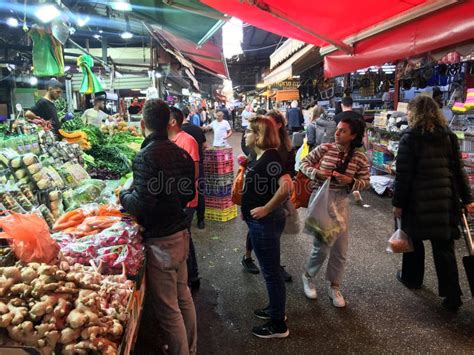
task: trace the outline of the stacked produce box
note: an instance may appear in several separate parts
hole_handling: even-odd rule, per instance
[[[237,216],[237,206],[232,203],[231,198],[231,194],[232,184],[234,176],[233,171],[233,155],[232,148],[214,148],[205,151],[204,168],[206,182],[205,193],[206,206],[205,217],[208,220],[223,222],[229,221]]]

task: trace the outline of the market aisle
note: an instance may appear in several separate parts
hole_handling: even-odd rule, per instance
[[[470,297],[461,259],[466,250],[461,240],[457,242],[458,260],[464,297],[464,305],[456,316],[441,309],[440,300],[436,295],[437,285],[430,246],[427,251],[425,287],[418,291],[411,291],[403,287],[395,278],[395,273],[401,263],[399,256],[388,255],[385,251],[386,242],[392,231],[390,199],[382,199],[367,191],[363,196],[370,209],[352,205],[351,218],[351,240],[347,272],[342,291],[348,303],[347,309],[337,309],[332,306],[326,293],[327,285],[322,272],[317,278],[319,297],[317,301],[310,301],[304,297],[300,276],[303,264],[310,250],[310,239],[304,234],[297,236],[282,236],[282,262],[293,276],[294,282],[287,285],[287,308],[290,337],[282,340],[262,340],[251,335],[250,329],[261,322],[253,316],[253,310],[265,306],[266,292],[262,276],[243,273],[240,263],[245,242],[246,226],[239,218],[224,224],[207,222],[204,232],[194,228],[193,233],[199,259],[200,270],[203,280],[201,289],[195,296],[198,318],[199,342],[199,354],[287,354],[342,353],[353,352],[362,353],[401,352],[474,352],[474,302]],[[158,354],[154,323],[146,310],[136,348],[136,354]],[[235,154],[240,151],[240,134],[235,134],[231,139]]]

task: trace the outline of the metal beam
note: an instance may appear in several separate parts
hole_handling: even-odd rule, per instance
[[[357,42],[368,38],[418,18],[452,5],[462,2],[464,0],[431,0],[426,4],[418,6],[395,16],[379,24],[362,31],[355,35],[346,38],[342,41],[347,44],[352,45]],[[320,48],[321,55],[326,55],[338,49],[335,45],[331,45]]]
[[[194,8],[194,7],[186,5],[180,4],[175,3],[173,0],[163,0],[163,4],[164,3],[169,6],[182,10],[200,15],[206,17],[211,18],[222,21],[228,21],[230,18],[224,15],[220,15],[210,12]]]
[[[284,21],[288,23],[294,27],[299,29],[309,34],[314,37],[321,39],[325,42],[329,43],[338,49],[348,54],[353,54],[354,50],[353,47],[341,41],[333,39],[321,34],[319,34],[309,29],[290,19],[281,12],[280,11],[270,7],[269,5],[264,2],[257,0],[255,0],[254,6],[276,18]]]
[[[220,19],[197,43],[198,47],[199,48],[203,46],[222,26],[227,22]]]

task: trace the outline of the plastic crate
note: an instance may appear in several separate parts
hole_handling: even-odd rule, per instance
[[[204,169],[205,175],[220,174],[218,175],[227,174],[233,172],[233,160],[229,160],[227,161],[218,162],[216,161],[204,161]]]
[[[214,161],[221,162],[231,160],[233,160],[233,153],[232,148],[212,148],[207,150],[206,150],[204,154],[204,161],[207,161],[205,160],[216,162]]]
[[[235,205],[229,208],[225,209],[206,208],[205,213],[205,219],[208,220],[222,222],[226,222],[231,220],[237,217],[238,212],[237,211],[237,206]]]
[[[204,193],[206,196],[223,197],[227,197],[231,195],[232,187],[232,185],[222,186],[218,186],[206,185],[205,188]]]
[[[233,184],[234,176],[233,172],[229,173],[220,175],[216,174],[210,174],[206,176],[205,177],[205,181],[206,185],[213,186],[225,186]]]
[[[230,196],[220,197],[210,196],[206,196],[205,199],[205,204],[206,208],[225,209],[232,207],[234,204],[232,201]]]

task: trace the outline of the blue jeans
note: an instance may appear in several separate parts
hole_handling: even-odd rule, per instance
[[[266,283],[269,300],[269,311],[272,321],[284,321],[285,314],[286,292],[284,280],[280,270],[280,238],[284,228],[285,222],[285,215],[282,208],[278,208],[266,217],[259,220],[249,218],[245,219],[249,229],[249,237]]]

